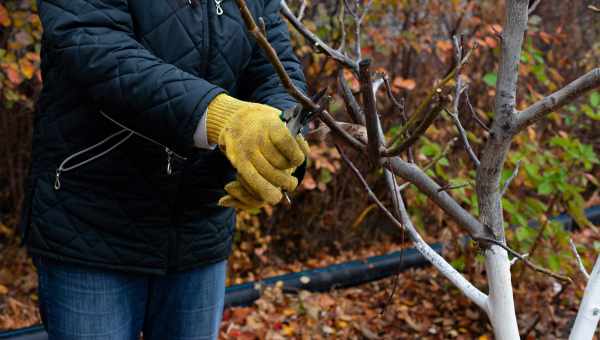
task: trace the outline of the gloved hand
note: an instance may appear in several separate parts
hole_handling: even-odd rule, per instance
[[[261,206],[267,203],[274,204],[280,201],[282,197],[282,189],[293,191],[298,184],[296,179],[291,174],[291,170],[300,165],[305,160],[306,142],[302,139],[294,138],[279,117],[281,111],[266,105],[241,101],[222,93],[216,97],[208,106],[207,115],[207,135],[209,143],[218,144],[238,173],[238,180],[228,184],[225,188],[229,195],[222,198],[218,203],[225,206],[234,206],[247,209],[252,207]]]
[[[237,180],[229,183],[225,186],[225,189],[228,194],[219,200],[219,205],[238,209],[247,210],[258,209],[268,204],[267,202],[261,199],[257,199],[256,195],[252,194],[248,184],[239,176],[238,176]],[[309,145],[301,135],[297,135],[296,138],[297,142],[301,147],[305,155],[308,156],[310,149]],[[294,172],[296,168],[286,169],[286,172],[290,173],[290,174]]]

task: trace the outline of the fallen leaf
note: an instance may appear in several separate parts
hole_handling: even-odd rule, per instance
[[[14,63],[10,63],[8,64],[4,64],[3,63],[2,68],[7,77],[12,84],[17,85],[21,84],[23,82],[23,78],[18,69],[17,65]]]
[[[241,308],[237,308],[233,309],[231,318],[234,323],[241,324],[245,324],[246,319],[254,310],[253,308],[247,307],[243,307]]]
[[[453,47],[452,43],[448,40],[440,40],[436,42],[436,48],[441,51],[444,52],[448,52],[452,50],[453,48]]]
[[[393,82],[393,87],[400,89],[400,88],[408,90],[412,90],[416,87],[416,83],[415,80],[411,79],[405,79],[401,77],[397,77]]]
[[[0,26],[2,26],[7,27],[11,25],[11,20],[8,14],[8,10],[3,6],[5,5],[0,4]]]
[[[27,79],[31,79],[36,71],[35,67],[31,62],[31,61],[25,58],[23,58],[19,60],[19,64],[21,72],[25,77]]]

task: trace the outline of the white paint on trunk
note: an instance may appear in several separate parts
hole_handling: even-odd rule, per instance
[[[509,340],[520,339],[516,316],[511,279],[510,264],[507,253],[503,248],[493,245],[485,252],[485,260],[487,274],[489,285],[489,296],[487,300],[487,312],[490,319],[496,340]]]
[[[569,338],[571,340],[587,340],[592,339],[600,319],[600,257],[598,257],[595,264],[587,284],[584,294],[574,325]]]

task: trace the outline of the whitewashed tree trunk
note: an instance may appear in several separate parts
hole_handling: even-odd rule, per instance
[[[511,280],[510,263],[506,251],[500,247],[495,245],[486,251],[485,262],[489,287],[488,297],[487,302],[488,306],[487,311],[496,339],[519,339],[519,334],[515,310]]]
[[[592,339],[600,319],[600,257],[598,257],[595,264],[587,284],[584,294],[574,325],[569,338],[571,340],[587,340]]]
[[[518,75],[518,70],[524,35],[527,28],[529,0],[508,0],[506,4],[506,15],[502,35],[502,50],[496,88],[495,112],[494,121],[487,141],[481,153],[480,165],[477,170],[476,190],[479,202],[480,220],[498,242],[505,242],[503,209],[501,202],[500,178],[507,154],[509,150],[514,133],[515,122],[518,114],[516,110],[516,98]],[[506,251],[497,246],[491,246],[486,252],[486,269],[489,286],[488,312],[493,328],[496,340],[513,340],[519,338],[511,281],[510,264]]]

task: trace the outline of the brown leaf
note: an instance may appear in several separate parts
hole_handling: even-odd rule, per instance
[[[436,42],[436,48],[441,51],[446,53],[447,52],[451,51],[453,48],[453,44],[448,40],[440,40]]]
[[[393,82],[393,87],[397,89],[413,90],[416,86],[416,84],[415,80],[411,79],[405,79],[401,77],[397,77]]]
[[[254,310],[253,308],[247,307],[242,307],[240,308],[236,308],[232,310],[231,320],[235,323],[238,324],[245,324],[246,319]]]

